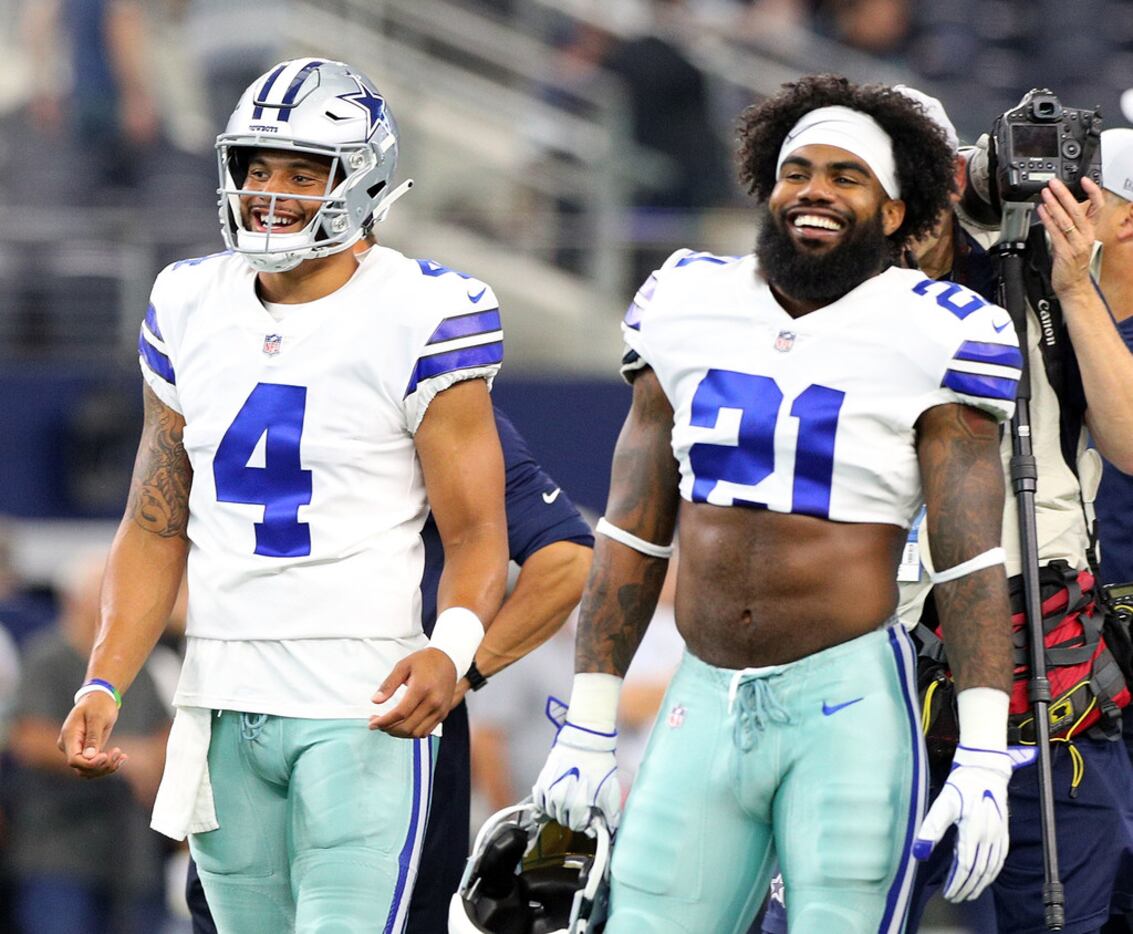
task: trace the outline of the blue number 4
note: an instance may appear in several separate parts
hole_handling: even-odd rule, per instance
[[[692,501],[704,503],[720,481],[746,486],[756,485],[775,471],[775,432],[784,396],[778,384],[769,377],[739,372],[710,369],[697,388],[692,401],[690,419],[691,425],[715,428],[721,409],[728,408],[740,411],[737,445],[698,443],[691,446],[688,457],[694,478]],[[812,383],[793,400],[789,414],[799,421],[790,511],[828,518],[834,463],[834,445],[839,413],[844,399],[844,392]],[[763,506],[767,504],[732,498],[734,504]]]
[[[300,445],[305,413],[306,387],[259,382],[254,388],[226,432],[217,449],[213,464],[215,485],[218,502],[264,505],[263,522],[255,522],[256,554],[271,557],[300,557],[311,554],[310,525],[298,521],[299,507],[310,503],[312,495],[312,473],[301,468]],[[254,451],[264,435],[264,467],[248,466]]]

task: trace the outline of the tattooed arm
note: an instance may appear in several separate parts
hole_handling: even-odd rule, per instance
[[[602,811],[610,827],[617,826],[622,797],[616,775],[616,719],[621,683],[656,606],[668,564],[599,533],[589,577],[581,605],[576,644],[576,670],[566,720],[532,790],[533,802],[553,819],[578,831],[588,825],[592,807]],[[673,412],[652,369],[644,369],[633,382],[633,402],[617,443],[612,464],[611,483],[605,518],[609,523],[644,541],[663,546],[672,540],[678,505],[678,468],[670,446]]]
[[[102,585],[99,631],[87,669],[87,677],[106,680],[123,694],[137,675],[164,628],[181,585],[188,548],[187,527],[192,472],[182,441],[185,423],[183,417],[160,401],[148,386],[144,387],[144,424],[136,458],[126,510],[112,546]],[[73,769],[84,777],[96,777],[115,771],[126,759],[119,748],[103,749],[118,716],[115,701],[105,693],[91,693],[80,699],[63,725],[58,744]]]
[[[950,568],[1001,544],[1004,497],[1004,479],[998,426],[990,416],[968,406],[949,404],[928,409],[918,421],[918,454],[925,494],[929,538],[933,563],[938,572]],[[949,660],[958,690],[974,687],[989,687],[1010,693],[1012,681],[1012,647],[1007,586],[1003,566],[999,564],[933,587]]]
[[[619,528],[649,542],[666,546],[672,539],[677,515],[679,474],[670,443],[674,413],[652,369],[644,369],[633,382],[633,404],[619,436],[612,463],[610,491],[604,518]],[[598,535],[590,574],[581,604],[576,645],[576,673],[595,672],[624,676],[654,612],[669,561],[644,554],[602,535]]]

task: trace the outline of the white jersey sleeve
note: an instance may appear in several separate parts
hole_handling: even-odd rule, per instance
[[[436,288],[430,291],[421,316],[421,327],[412,332],[411,358],[415,361],[407,382],[403,402],[407,429],[413,434],[418,429],[430,403],[438,393],[460,381],[476,378],[485,378],[490,386],[502,363],[503,345],[499,303],[492,289],[484,282],[429,260],[417,260],[422,276],[436,278]]]

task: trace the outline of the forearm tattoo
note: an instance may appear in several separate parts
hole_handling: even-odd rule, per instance
[[[1001,538],[1004,494],[1004,474],[999,452],[999,430],[991,419],[963,406],[949,405],[934,414],[933,429],[925,434],[919,453],[929,511],[929,537],[934,565],[941,571],[999,544]],[[1003,565],[997,565],[933,588],[951,663],[960,687],[984,685],[1010,691],[1011,682],[1011,642],[1006,582]]]
[[[127,513],[141,528],[164,537],[186,537],[189,496],[192,478],[192,471],[183,443],[184,420],[179,414],[163,404],[147,386],[144,392],[145,418],[143,433],[134,467]]]
[[[673,412],[652,371],[646,371],[635,379],[633,407],[617,443],[611,474],[611,486],[606,515],[611,522],[648,541],[666,545],[672,539],[676,518],[679,471],[670,446]],[[668,565],[667,560],[648,557],[609,540],[600,539],[581,605],[576,648],[576,670],[605,672],[624,676],[654,612]]]

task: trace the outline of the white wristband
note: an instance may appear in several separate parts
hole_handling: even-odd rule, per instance
[[[929,573],[929,578],[934,585],[955,580],[980,570],[999,564],[1004,564],[1006,560],[1005,548],[1001,547],[996,547],[981,553],[951,568],[942,571]]]
[[[1001,752],[1006,750],[1006,741],[1008,714],[1010,699],[1007,693],[990,687],[973,687],[961,691],[956,695],[959,725],[959,743],[967,748]]]
[[[73,698],[73,703],[77,704],[81,698],[92,693],[100,692],[105,694],[114,700],[119,707],[121,706],[121,700],[112,689],[100,683],[91,683],[84,685],[77,690]]]
[[[598,521],[595,531],[634,550],[651,557],[666,559],[671,557],[674,549],[672,544],[664,546],[649,542],[612,524],[603,516]]]
[[[612,674],[591,672],[575,673],[567,716],[567,720],[572,724],[595,732],[609,734],[615,732],[620,690],[624,679]]]
[[[453,662],[457,672],[457,679],[463,677],[471,665],[485,632],[482,622],[474,612],[464,607],[450,607],[438,614],[429,646],[445,653]]]

